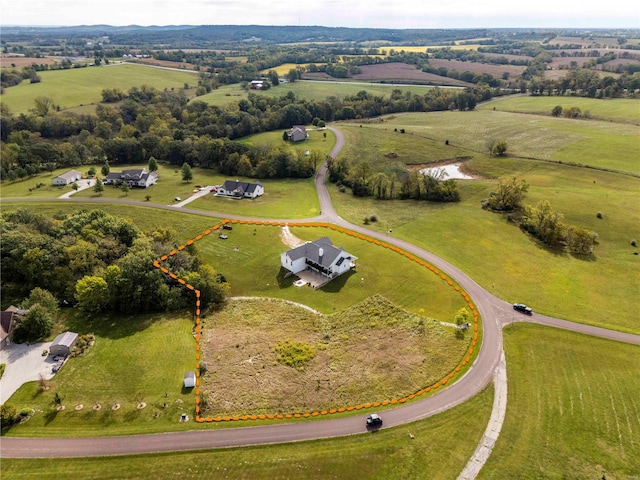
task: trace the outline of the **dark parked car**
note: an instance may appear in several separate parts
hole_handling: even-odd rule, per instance
[[[226,230],[232,230],[233,228],[232,226],[228,224],[224,224],[222,228]]]
[[[514,311],[515,310],[524,313],[528,315],[532,315],[532,313],[533,313],[531,308],[524,304],[523,304],[515,303],[517,304],[513,304]]]
[[[383,422],[380,416],[379,415],[374,413],[374,414],[369,415],[366,420],[366,423],[368,427],[379,427],[381,426]]]

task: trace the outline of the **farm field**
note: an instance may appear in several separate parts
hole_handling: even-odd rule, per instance
[[[566,119],[488,110],[465,112],[438,112],[397,115],[387,122],[368,124],[369,128],[390,130],[404,128],[409,136],[426,138],[444,143],[448,139],[451,145],[482,154],[486,151],[487,138],[504,139],[508,145],[507,155],[511,156],[549,160],[627,172],[636,175],[640,174],[640,164],[637,160],[640,130],[638,126],[593,120],[589,121]]]
[[[639,278],[630,273],[638,269],[638,259],[629,241],[640,236],[640,230],[635,219],[639,197],[638,179],[625,175],[529,160],[489,158],[483,155],[472,154],[473,158],[464,163],[468,169],[483,175],[485,179],[459,181],[462,201],[456,204],[442,204],[411,201],[377,201],[371,198],[357,198],[330,185],[329,191],[338,214],[350,222],[361,224],[365,217],[376,215],[378,221],[367,226],[382,233],[392,228],[392,235],[419,245],[450,261],[477,280],[483,287],[507,301],[528,303],[539,312],[575,321],[639,333],[640,325],[628,312],[634,309],[633,303],[640,290]],[[496,178],[513,176],[525,179],[530,185],[525,205],[548,199],[555,210],[564,214],[564,221],[597,232],[600,238],[592,261],[586,261],[568,254],[545,248],[501,216],[481,209],[479,202],[495,189]],[[379,145],[386,139],[373,128],[340,125],[341,129],[364,150],[360,160],[378,162],[381,156],[365,149],[363,145]],[[420,145],[415,136],[397,134],[407,142]],[[597,211],[603,212],[603,219],[596,218]]]
[[[356,95],[360,91],[365,90],[374,95],[390,95],[393,89],[399,89],[403,92],[409,91],[419,95],[424,95],[428,86],[406,86],[388,85],[376,83],[327,81],[302,81],[283,84],[265,91],[250,91],[254,94],[279,97],[286,95],[289,91],[293,92],[297,98],[318,101],[325,100],[329,97],[335,96],[340,99],[346,96]],[[238,84],[221,87],[205,95],[197,97],[191,101],[203,101],[209,104],[221,106],[228,105],[248,96],[248,91],[242,89]]]
[[[276,67],[265,69],[259,72],[265,74],[272,70],[276,71],[280,77],[284,77],[288,74],[290,70],[295,69],[299,66],[307,68],[311,64],[309,63],[297,64],[293,63],[286,63],[280,65]],[[326,65],[323,63],[314,63],[317,65]]]
[[[501,78],[505,72],[509,74],[511,78],[516,78],[522,75],[526,67],[525,66],[505,65],[499,65],[484,63],[442,59],[430,58],[429,63],[432,67],[437,68],[445,67],[449,70],[455,70],[461,73],[468,71],[475,73],[486,73],[492,75],[496,78]]]
[[[307,125],[306,128],[309,137],[305,140],[298,142],[285,142],[283,139],[283,133],[286,129],[277,130],[255,134],[238,139],[237,141],[244,144],[252,146],[270,147],[272,146],[285,145],[289,146],[292,151],[303,151],[318,152],[322,154],[322,158],[324,161],[325,155],[329,154],[335,145],[335,135],[329,129],[317,129],[312,125]]]
[[[410,479],[449,480],[459,474],[481,438],[491,411],[494,390],[488,388],[472,399],[436,416],[401,427],[384,429],[373,435],[360,435],[308,442],[296,442],[287,444],[164,454],[72,459],[2,459],[3,478],[10,480],[29,478],[34,474],[43,479],[71,475],[94,478],[115,477],[125,479],[129,478],[209,476],[236,478],[243,477],[259,480],[283,480],[292,478],[322,480],[338,478],[357,478],[365,480],[401,480]],[[415,436],[409,440],[409,433]]]
[[[634,99],[595,99],[580,97],[550,96],[516,96],[500,98],[477,106],[477,110],[490,110],[494,109],[507,112],[528,113],[551,115],[551,110],[556,106],[561,106],[565,110],[576,106],[583,112],[587,111],[592,118],[636,125],[640,125],[640,100]]]
[[[2,96],[2,102],[9,107],[14,114],[25,113],[33,107],[33,100],[39,96],[49,96],[63,109],[101,102],[102,98],[101,93],[104,88],[116,88],[126,92],[132,87],[146,85],[162,90],[175,88],[179,89],[183,88],[185,83],[196,83],[198,79],[196,72],[183,72],[137,65],[122,64],[108,66],[79,68],[74,68],[67,70],[45,71],[39,73],[42,79],[41,83],[31,84],[25,81],[19,85],[7,89]]]
[[[377,82],[381,81],[397,83],[409,83],[414,82],[427,83],[435,85],[444,85],[464,87],[472,87],[473,84],[458,80],[438,75],[423,72],[412,65],[404,63],[386,63],[374,65],[364,65],[360,67],[361,72],[352,76],[353,80],[358,81],[362,81]]]
[[[41,65],[51,65],[57,63],[57,59],[50,57],[38,58],[19,56],[15,56],[8,54],[0,54],[0,68],[19,68],[28,67],[34,64]]]
[[[640,369],[640,350],[638,346],[614,342],[547,327],[523,324],[516,324],[504,328],[509,396],[505,422],[492,453],[478,479],[560,478],[633,478],[640,470],[640,386],[637,373]]]

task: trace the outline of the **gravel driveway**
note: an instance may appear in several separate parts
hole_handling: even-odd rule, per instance
[[[38,380],[41,373],[47,380],[53,377],[52,368],[56,363],[50,356],[42,356],[43,349],[48,349],[52,342],[28,344],[10,344],[4,349],[0,350],[0,363],[6,363],[5,373],[0,381],[0,405],[8,400],[19,387],[26,382]]]

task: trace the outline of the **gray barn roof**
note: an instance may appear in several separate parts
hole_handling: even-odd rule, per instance
[[[54,340],[51,345],[51,347],[58,345],[66,346],[70,348],[76,340],[79,334],[72,332],[68,331],[58,335]]]

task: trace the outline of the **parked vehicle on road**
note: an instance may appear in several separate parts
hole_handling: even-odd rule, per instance
[[[533,313],[531,308],[524,304],[515,303],[513,306],[514,310],[524,313],[528,315],[532,315],[532,313]]]
[[[368,427],[379,427],[381,426],[383,422],[381,417],[377,414],[373,413],[366,418],[366,423]]]

